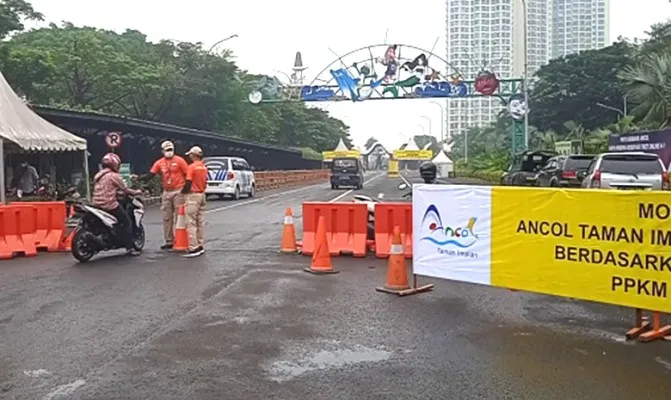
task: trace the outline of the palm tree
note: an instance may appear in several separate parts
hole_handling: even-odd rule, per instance
[[[642,121],[646,123],[654,123],[661,128],[671,126],[671,54],[649,54],[644,56],[638,64],[626,67],[617,77],[622,80],[628,96],[638,104],[634,109],[633,113],[642,117]]]

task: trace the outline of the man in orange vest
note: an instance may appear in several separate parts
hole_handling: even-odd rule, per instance
[[[174,144],[169,141],[164,141],[161,145],[163,156],[154,163],[150,171],[151,174],[161,174],[163,191],[161,200],[161,209],[163,213],[163,223],[165,243],[160,248],[166,250],[172,249],[174,240],[174,224],[176,220],[176,215],[180,205],[184,204],[184,197],[181,192],[185,185],[187,170],[188,166],[184,158],[174,154]]]
[[[188,166],[186,178],[186,182],[181,192],[186,195],[186,201],[185,212],[187,219],[187,231],[189,239],[189,248],[184,257],[196,257],[204,254],[204,214],[206,202],[205,190],[207,185],[208,171],[202,160],[203,158],[203,151],[199,146],[194,146],[186,153],[192,161]]]

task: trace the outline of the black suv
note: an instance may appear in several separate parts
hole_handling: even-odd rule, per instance
[[[579,188],[581,184],[580,173],[586,171],[592,161],[596,155],[564,155],[551,158],[543,168],[538,173],[536,177],[536,185],[542,187],[568,187]]]
[[[540,168],[547,163],[549,159],[557,155],[555,152],[541,151],[525,151],[514,156],[511,164],[508,169],[501,178],[500,184],[512,186],[535,186],[536,182],[536,175]]]
[[[361,160],[357,158],[335,158],[332,163],[330,180],[332,189],[337,189],[343,186],[353,187],[357,189],[363,188],[364,177],[363,176],[363,166]]]

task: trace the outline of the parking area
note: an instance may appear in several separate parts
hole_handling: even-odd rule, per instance
[[[69,254],[11,260],[0,267],[0,398],[21,399],[366,399],[530,399],[534,400],[599,399],[665,399],[671,391],[671,348],[664,342],[644,344],[624,342],[624,332],[633,321],[633,310],[579,301],[438,280],[422,280],[436,284],[433,292],[402,298],[374,292],[386,273],[386,260],[340,257],[332,259],[338,275],[314,276],[301,271],[311,262],[306,256],[278,254],[285,206],[292,207],[300,239],[301,205],[303,201],[349,201],[353,193],[361,193],[386,201],[400,201],[403,192],[396,187],[402,180],[374,172],[367,174],[364,190],[332,190],[328,184],[259,193],[257,198],[236,201],[209,201],[207,216],[207,253],[198,259],[186,259],[156,250],[162,242],[160,213],[152,208],[147,215],[148,248],[140,258],[105,257],[79,267]],[[404,179],[418,183],[418,176],[406,175]],[[452,183],[476,183],[465,178]]]

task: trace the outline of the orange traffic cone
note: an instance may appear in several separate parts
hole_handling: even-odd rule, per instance
[[[305,268],[304,271],[315,274],[334,274],[339,272],[334,270],[331,263],[331,259],[329,251],[326,230],[325,216],[320,216],[318,222],[317,230],[315,236],[315,249],[312,257],[311,268]]]
[[[178,209],[178,213],[176,222],[175,227],[175,239],[172,250],[175,251],[187,251],[189,246],[188,234],[186,228],[186,224],[185,205],[180,205]]]
[[[427,285],[420,287],[416,287],[416,281],[413,288],[409,287],[407,269],[404,255],[404,251],[401,237],[400,226],[395,226],[393,230],[393,235],[388,264],[386,279],[384,286],[376,288],[377,291],[403,296],[433,289],[433,285]]]
[[[297,249],[295,229],[293,222],[292,211],[290,207],[287,207],[285,213],[283,229],[281,247],[281,253],[296,253]]]

